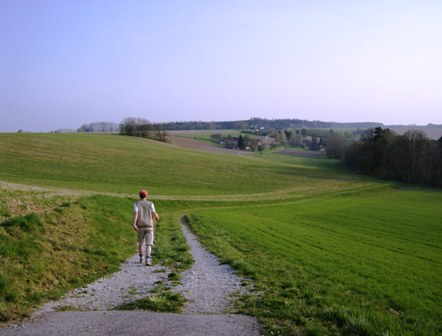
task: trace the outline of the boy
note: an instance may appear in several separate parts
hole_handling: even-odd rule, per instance
[[[145,264],[149,266],[152,264],[151,256],[151,252],[154,238],[154,224],[153,217],[158,221],[159,220],[159,216],[155,210],[154,204],[147,200],[148,192],[147,190],[141,190],[139,193],[140,200],[134,203],[134,210],[133,227],[136,232],[137,230],[138,238],[138,252],[139,250],[140,263],[142,263],[143,251],[142,247],[144,242],[146,246],[145,259]]]

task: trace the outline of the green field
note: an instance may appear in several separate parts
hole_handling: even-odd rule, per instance
[[[207,248],[250,280],[255,291],[239,300],[236,310],[256,316],[263,322],[267,335],[307,334],[312,335],[437,335],[442,333],[442,209],[442,192],[372,179],[353,174],[342,167],[338,161],[297,157],[272,153],[240,156],[190,150],[148,140],[112,135],[84,134],[0,134],[0,181],[6,182],[0,190],[0,243],[10,248],[0,248],[3,265],[0,275],[0,316],[4,321],[27,314],[29,309],[62,292],[112,270],[125,258],[135,252],[135,246],[130,244],[130,204],[139,188],[148,188],[162,218],[159,225],[157,246],[160,260],[178,271],[190,264],[179,227],[179,218],[185,214],[192,229]],[[63,271],[52,270],[52,280],[31,281],[27,284],[19,280],[31,276],[49,276],[43,270],[44,258],[71,258],[73,252],[81,261]],[[104,221],[116,225],[110,237],[126,237],[122,242],[115,238],[109,240],[108,246],[100,248]],[[62,237],[81,240],[81,248],[71,251],[59,241]],[[24,266],[35,254],[41,254],[40,266],[28,274]],[[47,191],[22,192],[27,188],[19,185],[46,187]],[[29,240],[22,253],[13,246]],[[66,231],[66,225],[76,227],[76,232]],[[35,291],[39,292],[38,299],[29,294]],[[14,294],[14,285],[22,290]],[[55,227],[60,237],[53,236]],[[56,248],[60,256],[50,252]]]

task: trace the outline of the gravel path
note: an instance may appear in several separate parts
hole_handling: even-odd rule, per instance
[[[109,277],[99,279],[84,288],[78,288],[69,293],[63,298],[57,301],[53,301],[46,304],[37,312],[37,316],[56,310],[62,310],[66,308],[85,311],[91,310],[100,311],[110,310],[118,305],[136,300],[148,296],[151,290],[155,287],[155,283],[159,281],[163,282],[167,282],[167,269],[159,265],[147,267],[139,262],[138,253],[121,265],[120,271],[113,274]]]
[[[191,315],[160,313],[137,311],[92,311],[88,312],[62,312],[49,314],[43,319],[15,328],[0,331],[0,335],[5,336],[125,336],[217,336],[223,335],[228,336],[249,336],[260,335],[259,326],[250,317],[238,315]]]
[[[183,232],[188,242],[195,262],[192,268],[182,274],[181,284],[174,289],[184,295],[188,301],[184,309],[184,314],[156,313],[144,311],[111,311],[115,306],[148,296],[158,281],[166,284],[168,269],[159,265],[147,267],[139,263],[138,255],[133,256],[121,265],[121,270],[108,277],[96,281],[84,288],[79,288],[69,293],[62,299],[45,304],[34,316],[33,321],[0,330],[0,336],[25,335],[31,336],[42,335],[154,335],[227,335],[252,336],[261,334],[261,329],[256,319],[248,316],[228,314],[231,307],[231,298],[243,290],[242,279],[236,276],[229,266],[219,264],[218,259],[203,249],[196,238],[183,223]],[[75,309],[79,311],[59,311]]]
[[[240,293],[243,289],[241,284],[243,280],[236,275],[229,265],[221,265],[216,257],[203,249],[196,237],[189,229],[186,224],[182,224],[183,232],[191,249],[191,253],[195,261],[191,269],[184,272],[183,271],[181,285],[178,286],[176,290],[184,295],[189,303],[185,306],[184,313],[227,313],[232,305],[229,299],[233,299],[236,293]]]

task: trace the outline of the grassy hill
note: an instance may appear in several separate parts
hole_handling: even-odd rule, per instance
[[[140,188],[148,188],[162,218],[159,225],[157,246],[160,260],[180,270],[190,262],[179,227],[179,217],[185,215],[205,246],[253,282],[255,292],[238,302],[238,311],[257,316],[265,325],[267,334],[432,335],[441,334],[442,254],[441,192],[367,178],[346,171],[338,161],[297,157],[271,153],[241,156],[191,150],[143,139],[97,134],[0,134],[0,181],[17,184],[0,184],[0,255],[4,266],[0,272],[0,318],[5,321],[28,314],[30,309],[47,299],[113,270],[125,258],[136,251],[130,227],[131,203]],[[20,185],[44,187],[49,190],[35,190]]]
[[[327,163],[319,162],[313,167],[309,161],[299,160],[276,159],[268,156],[233,157],[229,155],[188,150],[159,142],[144,139],[111,135],[89,134],[22,134],[0,134],[0,160],[3,164],[0,170],[0,180],[31,185],[57,187],[91,191],[131,194],[142,187],[148,187],[153,195],[172,196],[205,196],[210,199],[216,196],[227,196],[238,199],[253,194],[265,195],[265,198],[283,194],[297,195],[304,194],[304,189],[310,189],[316,185],[333,184],[333,189],[347,189],[362,185],[373,184],[373,181],[360,179],[328,169],[330,165],[339,166],[338,162]],[[329,175],[339,174],[339,179]]]

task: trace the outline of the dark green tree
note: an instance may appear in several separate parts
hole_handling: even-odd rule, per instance
[[[238,142],[238,144],[237,145],[239,149],[244,150],[246,146],[244,138],[243,139],[242,135],[239,135]]]

